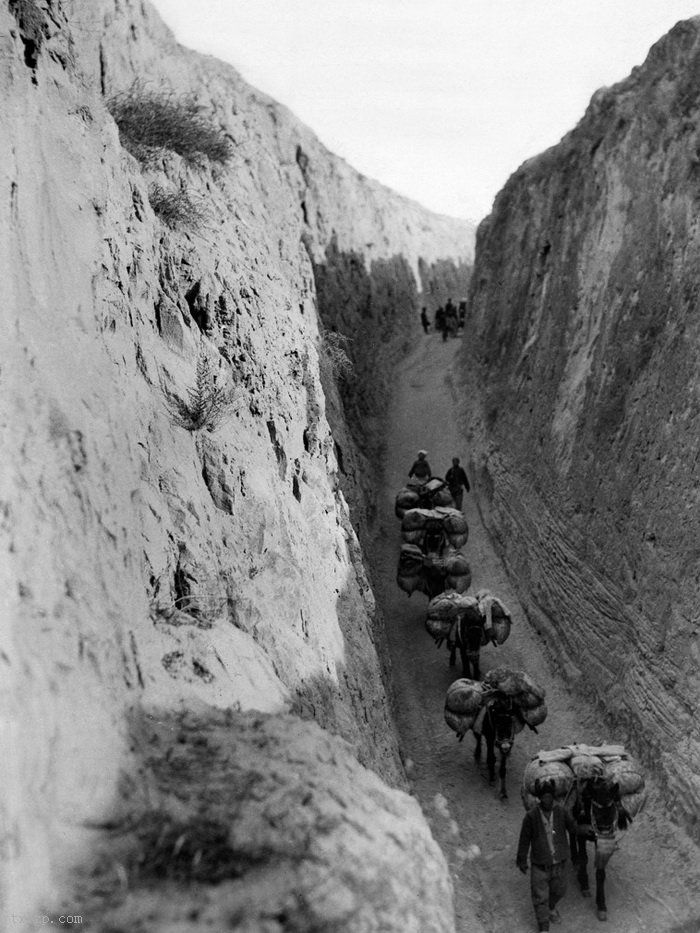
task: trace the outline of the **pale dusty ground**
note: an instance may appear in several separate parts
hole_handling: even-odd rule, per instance
[[[456,895],[458,933],[527,933],[535,928],[527,880],[514,866],[515,847],[524,810],[519,797],[520,779],[527,760],[539,750],[575,741],[590,743],[615,740],[589,710],[576,706],[563,681],[548,665],[545,646],[538,635],[531,632],[515,594],[481,524],[473,495],[465,495],[464,508],[471,531],[465,548],[473,573],[473,591],[485,585],[504,600],[514,615],[513,633],[503,647],[482,649],[482,670],[502,665],[525,670],[547,689],[548,718],[536,734],[526,730],[518,736],[509,762],[507,803],[499,801],[497,788],[489,786],[484,767],[475,764],[471,734],[460,744],[445,724],[442,713],[445,689],[462,671],[448,668],[446,648],[437,649],[424,628],[426,597],[415,592],[410,598],[397,587],[395,577],[400,538],[399,521],[393,514],[394,499],[419,448],[426,448],[433,471],[442,476],[456,454],[465,465],[469,455],[458,424],[459,401],[450,372],[459,341],[442,342],[436,335],[421,337],[412,356],[396,370],[374,567],[376,593],[385,614],[394,671],[398,726],[413,788],[450,863]],[[571,874],[568,893],[560,906],[564,922],[552,928],[567,933],[599,930],[609,933],[698,933],[700,929],[700,852],[666,819],[659,790],[651,783],[647,809],[638,817],[609,864],[607,884],[608,922],[603,924],[596,919],[593,899],[582,899]],[[481,880],[485,894],[481,899],[463,890],[465,879]],[[469,846],[479,846],[480,856],[469,858]]]

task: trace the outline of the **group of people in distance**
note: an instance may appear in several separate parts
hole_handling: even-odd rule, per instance
[[[442,338],[445,342],[448,336],[457,336],[464,328],[466,313],[466,299],[461,300],[457,307],[450,297],[444,307],[440,306],[436,309],[434,319],[435,330],[442,334]],[[427,307],[423,306],[421,312],[420,318],[424,333],[430,333],[431,323],[428,314]]]
[[[461,511],[464,491],[470,492],[470,484],[465,470],[461,467],[459,457],[452,457],[452,467],[445,473],[445,480],[457,510]],[[411,466],[408,476],[424,482],[431,478],[432,474],[431,468],[427,459],[427,451],[421,450],[417,453],[417,458]]]

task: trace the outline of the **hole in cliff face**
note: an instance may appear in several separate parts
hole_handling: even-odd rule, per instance
[[[339,469],[342,474],[346,475],[344,464],[342,449],[336,440],[334,443],[335,451]]]
[[[198,280],[185,294],[185,299],[192,317],[202,333],[207,334],[211,327],[211,323],[208,309],[205,301],[202,300],[201,293],[201,284]]]
[[[292,486],[293,494],[297,501],[301,502],[301,491],[298,477],[295,474],[292,479]]]

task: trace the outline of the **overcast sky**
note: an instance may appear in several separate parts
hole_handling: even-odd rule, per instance
[[[620,81],[645,59],[648,49],[678,21],[700,14],[700,0],[342,0],[153,0],[180,43],[230,62],[249,83],[288,106],[334,152],[358,170],[440,213],[479,220],[490,211],[493,199],[510,174],[526,159],[554,144],[580,120],[595,89]]]

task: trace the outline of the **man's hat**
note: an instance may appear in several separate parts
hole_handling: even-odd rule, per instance
[[[427,451],[425,450],[419,450],[418,452],[418,456],[422,456],[421,455],[425,456],[427,455]]]

